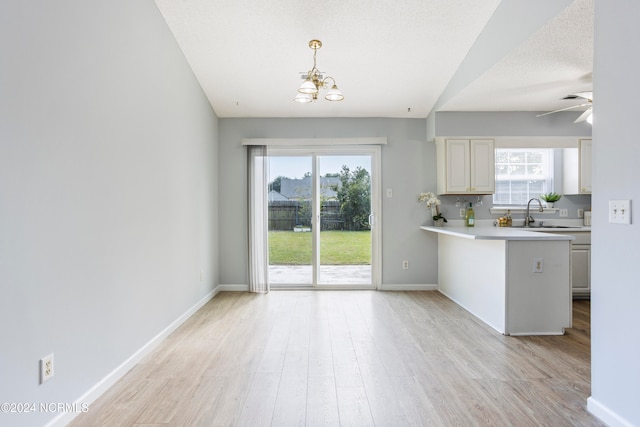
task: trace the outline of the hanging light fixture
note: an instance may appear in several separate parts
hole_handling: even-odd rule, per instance
[[[316,100],[320,88],[327,88],[329,79],[332,83],[330,89],[325,96],[325,99],[329,101],[340,101],[345,98],[337,86],[334,77],[324,77],[323,73],[319,71],[316,65],[316,58],[317,50],[322,47],[322,41],[313,39],[309,43],[309,47],[314,50],[313,59],[313,68],[306,73],[306,75],[303,74],[304,81],[298,90],[298,94],[293,100],[299,103],[309,103]]]

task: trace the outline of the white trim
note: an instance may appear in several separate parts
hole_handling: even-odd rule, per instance
[[[84,405],[91,404],[111,387],[127,373],[147,355],[151,353],[161,342],[222,290],[222,286],[217,286],[214,290],[208,293],[184,313],[144,345],[137,351],[97,383],[88,390],[74,402],[74,407],[81,407]],[[64,426],[71,422],[80,413],[74,412],[62,412],[46,424],[46,427],[51,427]]]
[[[382,284],[379,288],[380,291],[438,291],[438,284]]]
[[[247,284],[222,284],[217,287],[221,290],[220,291],[241,292],[248,292],[249,290],[249,285]]]
[[[495,144],[495,148],[577,148],[580,139],[591,139],[591,137],[579,136],[560,137],[558,136],[503,136],[499,137],[489,136],[451,136],[438,136],[433,140],[457,138],[467,139],[490,138],[494,140]]]
[[[606,406],[599,402],[591,396],[587,400],[587,410],[606,424],[611,427],[633,427],[633,424],[620,416],[614,412]]]
[[[371,199],[373,223],[371,225],[371,230],[372,268],[371,272],[372,276],[372,285],[378,290],[382,285],[382,226],[383,222],[382,211],[382,156],[381,147],[373,147],[371,179]]]
[[[306,290],[311,291],[334,290],[367,290],[390,291],[438,291],[438,284],[382,284],[377,289],[371,285],[343,284],[345,285],[320,285],[314,288],[310,285],[299,286],[293,285],[284,285],[270,288],[272,292],[285,291],[302,291]],[[248,285],[220,285],[221,291],[235,291],[244,292],[248,291]]]
[[[383,145],[387,144],[387,137],[363,137],[359,138],[242,138],[242,146],[251,145],[282,146],[330,146],[353,145]]]
[[[553,332],[545,331],[547,332],[531,331],[525,332],[525,331],[514,333],[506,333],[503,335],[514,336],[560,336],[565,334],[565,328],[562,328],[561,332]]]

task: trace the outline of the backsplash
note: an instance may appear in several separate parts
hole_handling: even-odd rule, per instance
[[[441,200],[440,210],[445,218],[453,220],[464,219],[460,215],[460,210],[465,208],[469,202],[473,203],[474,210],[476,219],[497,219],[502,214],[493,214],[489,211],[493,206],[493,199],[491,195],[484,196],[480,196],[482,204],[478,205],[478,196],[473,195],[469,196],[438,196]],[[543,215],[545,220],[560,219],[578,219],[578,209],[587,210],[591,210],[591,195],[563,195],[561,199],[554,204],[554,208],[561,209],[567,209],[568,217],[560,217],[559,211],[552,214],[547,212]],[[514,212],[513,217],[515,221],[525,217],[521,212]],[[537,204],[532,204],[532,216],[535,216]],[[460,202],[460,207],[455,206],[458,201]]]

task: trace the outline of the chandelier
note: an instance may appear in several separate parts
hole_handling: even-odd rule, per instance
[[[309,47],[314,50],[313,59],[313,68],[306,73],[306,75],[303,74],[304,81],[298,90],[298,94],[293,100],[299,103],[309,103],[316,100],[320,88],[328,88],[328,81],[331,80],[332,84],[330,89],[327,93],[324,98],[329,101],[340,101],[345,98],[338,88],[334,78],[329,76],[325,77],[323,73],[319,71],[316,65],[316,58],[317,50],[322,47],[322,41],[313,39],[309,43]]]

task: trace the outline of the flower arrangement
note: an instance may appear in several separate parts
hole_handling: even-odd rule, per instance
[[[418,198],[418,202],[422,203],[426,203],[427,207],[430,208],[437,206],[441,204],[441,202],[434,193],[430,192],[426,192],[425,194],[424,192],[420,194]]]
[[[443,222],[447,222],[446,218],[439,212],[439,206],[441,202],[434,193],[430,192],[419,193],[421,194],[418,197],[418,202],[425,203],[428,208],[431,208],[432,212],[432,217],[434,221],[442,220]]]

